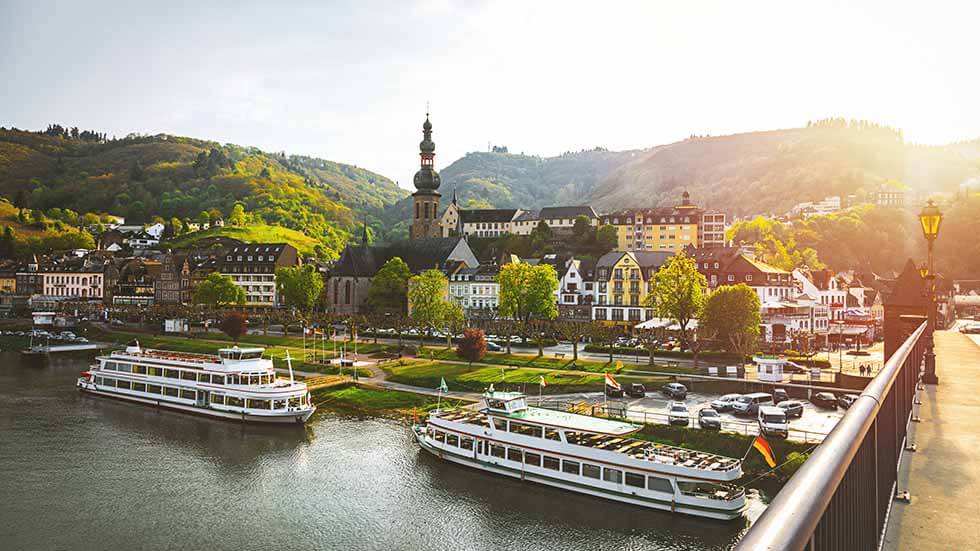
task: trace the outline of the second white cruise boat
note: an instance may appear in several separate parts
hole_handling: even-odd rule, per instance
[[[98,363],[78,379],[77,386],[82,391],[170,409],[238,421],[259,423],[304,424],[316,410],[305,383],[277,377],[271,359],[263,358],[264,348],[226,348],[218,350],[218,355],[195,354],[141,348],[134,340],[125,349],[97,358]]]
[[[527,406],[525,396],[519,392],[490,392],[484,395],[485,407],[479,410],[459,409],[431,412],[426,422],[412,426],[415,438],[423,449],[443,459],[487,471],[631,504],[714,519],[729,520],[740,516],[746,505],[744,488],[731,484],[742,476],[741,460],[627,437],[643,428],[629,423]]]

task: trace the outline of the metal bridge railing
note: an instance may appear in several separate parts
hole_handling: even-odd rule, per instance
[[[925,348],[926,323],[922,323],[892,356],[822,443],[777,495],[737,545],[738,551],[777,550],[874,550],[879,548],[897,490],[898,467],[904,450],[918,383],[920,379]]]

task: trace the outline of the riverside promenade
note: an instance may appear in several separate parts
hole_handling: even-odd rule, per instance
[[[883,550],[980,550],[980,518],[977,513],[980,496],[980,344],[955,330],[935,332],[936,371],[939,378],[939,386],[930,385],[921,393],[922,405],[918,407],[922,423],[913,423],[913,434],[910,440],[917,446],[917,451],[905,454],[899,476],[899,489],[911,492],[911,503],[895,502],[885,534]]]

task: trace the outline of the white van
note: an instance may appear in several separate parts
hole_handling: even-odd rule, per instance
[[[762,406],[758,408],[758,419],[760,430],[764,436],[768,436],[786,438],[788,435],[788,421],[784,410],[780,408],[772,406]]]
[[[758,409],[762,406],[773,405],[773,398],[771,394],[760,392],[739,396],[732,405],[732,411],[737,415],[751,416],[757,413]]]

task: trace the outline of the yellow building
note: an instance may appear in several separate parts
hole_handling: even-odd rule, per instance
[[[633,251],[615,251],[603,255],[597,262],[595,270],[596,292],[592,310],[592,319],[601,321],[638,323],[653,318],[653,310],[644,306],[648,295],[653,291],[653,278],[656,271],[674,254],[665,252]]]
[[[714,211],[710,212],[710,225],[704,221],[706,211],[690,203],[690,195],[684,191],[682,203],[678,206],[641,209],[628,209],[602,216],[602,225],[611,225],[617,228],[617,250],[632,251],[659,251],[673,253],[690,245],[696,246],[703,245],[723,245],[724,214]],[[722,232],[716,231],[719,224]]]
[[[15,274],[11,272],[12,273],[0,273],[0,293],[5,294],[16,294],[16,279]]]

